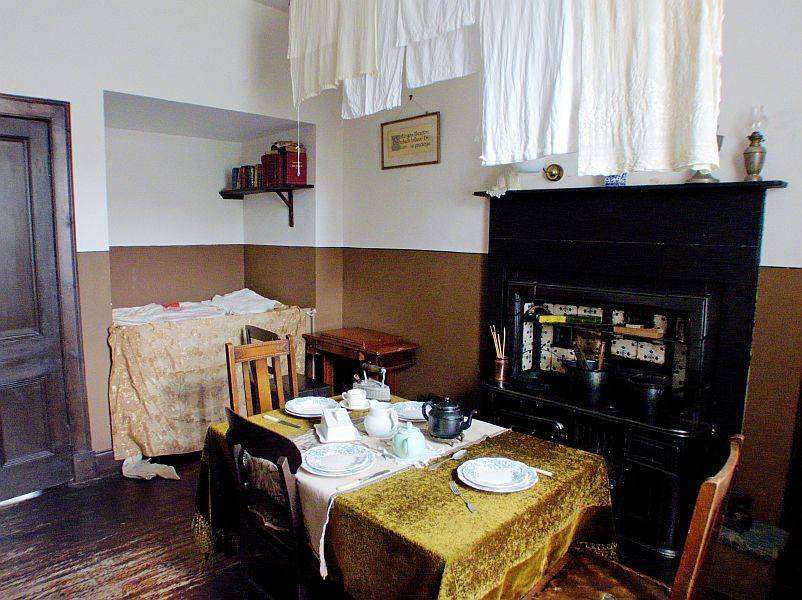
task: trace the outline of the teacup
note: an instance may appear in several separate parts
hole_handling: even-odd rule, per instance
[[[369,408],[370,404],[367,398],[365,390],[355,388],[341,394],[347,408],[354,410],[365,410]]]

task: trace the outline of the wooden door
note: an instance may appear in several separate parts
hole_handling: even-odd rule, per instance
[[[0,500],[70,481],[73,473],[62,344],[62,331],[58,281],[49,123],[45,120],[0,116]]]

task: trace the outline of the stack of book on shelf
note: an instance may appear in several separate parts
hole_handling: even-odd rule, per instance
[[[257,189],[265,186],[263,175],[262,164],[244,165],[232,169],[231,185],[231,189]]]

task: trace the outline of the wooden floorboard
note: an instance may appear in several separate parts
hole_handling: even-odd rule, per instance
[[[47,491],[42,496],[0,509],[0,596],[3,600],[39,598],[243,598],[246,590],[238,560],[217,556],[205,562],[195,545],[190,526],[199,461],[194,459],[177,465],[181,481],[133,481],[117,475],[79,488],[62,487]]]

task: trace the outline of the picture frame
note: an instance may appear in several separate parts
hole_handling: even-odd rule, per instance
[[[381,166],[382,170],[440,163],[441,158],[440,141],[440,111],[423,114],[387,122],[381,124],[380,132],[381,154]]]

